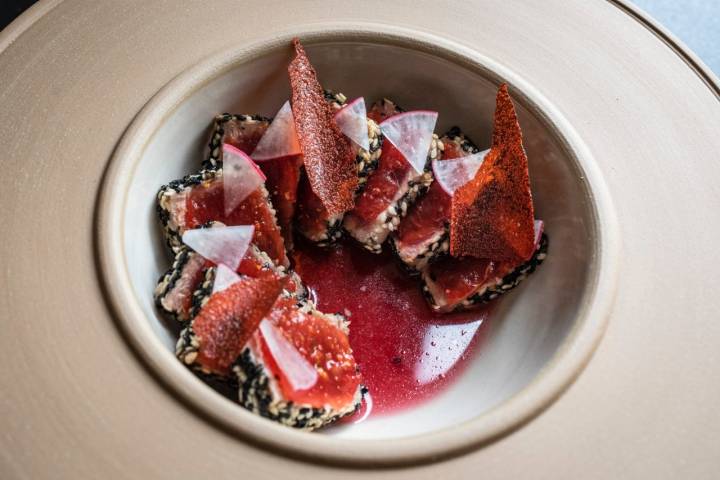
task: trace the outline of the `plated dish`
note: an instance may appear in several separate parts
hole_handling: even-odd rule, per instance
[[[158,307],[181,326],[175,353],[181,361],[209,383],[231,388],[242,406],[262,416],[292,427],[314,430],[349,415],[351,421],[409,406],[436,393],[461,371],[465,357],[472,355],[480,321],[489,318],[494,300],[515,287],[538,267],[547,255],[548,239],[542,220],[535,219],[527,160],[515,108],[505,85],[498,89],[490,148],[482,151],[456,126],[441,135],[434,133],[438,112],[423,110],[406,111],[384,97],[367,108],[363,97],[348,102],[343,94],[324,90],[300,42],[294,40],[295,56],[288,68],[292,96],[272,119],[253,114],[222,114],[215,118],[203,169],[162,186],[157,196],[158,217],[174,260],[153,293]],[[442,368],[434,372],[428,346],[414,334],[418,324],[434,321],[459,325],[449,337]],[[395,335],[378,334],[389,328]],[[392,349],[403,344],[400,354]]]
[[[289,11],[284,4],[260,2],[238,11],[229,1],[210,10],[204,3],[175,11],[153,1],[126,7],[106,0],[104,8],[89,9],[75,2],[43,2],[0,46],[0,83],[5,114],[0,136],[9,175],[0,192],[5,206],[3,350],[7,357],[4,430],[7,475],[24,479],[103,475],[110,478],[226,477],[243,473],[281,477],[432,478],[438,474],[500,478],[553,475],[552,458],[575,448],[578,454],[564,460],[567,478],[657,477],[670,470],[688,478],[713,473],[712,442],[705,442],[719,419],[712,411],[719,385],[710,382],[717,334],[711,313],[719,303],[706,293],[714,272],[697,275],[716,253],[714,206],[719,164],[707,160],[718,150],[717,80],[700,75],[692,56],[630,7],[612,2],[492,2],[481,12],[464,4],[395,5],[347,2],[341,12],[316,3]],[[309,434],[259,417],[214,391],[173,356],[177,333],[155,308],[150,291],[171,262],[156,219],[155,195],[162,184],[200,169],[213,118],[220,112],[255,112],[271,118],[290,96],[286,72],[291,36],[300,36],[324,85],[371,103],[386,95],[405,108],[426,108],[440,113],[436,130],[440,136],[456,123],[482,148],[489,147],[496,85],[508,82],[524,134],[537,217],[544,220],[551,240],[549,257],[531,278],[494,306],[491,321],[481,323],[476,350],[452,385],[415,408]],[[398,271],[391,251],[361,259],[389,257],[389,266]],[[57,457],[59,441],[73,454]],[[351,319],[350,336],[359,331],[357,316]],[[404,27],[394,27],[401,10]],[[369,471],[379,464],[396,468]]]

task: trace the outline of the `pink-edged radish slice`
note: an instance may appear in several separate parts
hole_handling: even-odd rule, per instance
[[[335,120],[342,133],[362,149],[369,151],[370,146],[369,141],[366,105],[363,97],[359,97],[346,105],[335,113]]]
[[[223,264],[232,270],[237,270],[241,260],[244,256],[253,237],[254,225],[242,225],[213,228],[201,228],[185,231],[182,236],[182,242],[207,259],[219,265]]]
[[[483,161],[490,149],[484,151],[459,158],[443,160],[434,160],[432,163],[433,172],[435,179],[442,188],[448,195],[452,196],[456,190],[474,178]]]
[[[391,116],[379,124],[383,134],[403,155],[413,168],[420,174],[424,171],[438,115],[437,112],[419,110],[415,111],[405,112]]]
[[[289,101],[286,101],[277,113],[270,125],[265,132],[251,155],[254,161],[260,161],[283,157],[299,155],[301,152],[291,108]]]
[[[240,277],[236,272],[232,270],[224,264],[219,264],[216,269],[215,277],[213,285],[212,294],[222,291],[241,280]]]
[[[294,390],[306,390],[314,386],[318,379],[318,374],[314,366],[310,364],[284,335],[280,330],[267,320],[262,320],[259,327],[268,348],[276,363]]]
[[[224,206],[225,214],[229,215],[233,210],[265,181],[265,176],[259,168],[246,153],[229,144],[223,144],[223,176]]]
[[[539,247],[542,236],[544,229],[544,222],[541,220],[534,220],[534,245],[536,250]]]

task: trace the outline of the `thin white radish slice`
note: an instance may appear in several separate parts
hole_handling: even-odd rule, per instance
[[[422,173],[425,167],[438,115],[437,112],[419,110],[415,111],[405,112],[391,116],[379,124],[383,134],[403,155],[410,164],[418,173]]]
[[[280,330],[267,320],[262,320],[259,327],[268,348],[276,363],[294,390],[305,390],[314,386],[318,378],[318,374],[313,365],[308,362],[284,335]]]
[[[228,215],[244,200],[264,182],[266,177],[258,167],[247,154],[233,146],[228,144],[223,144],[223,174],[224,206],[225,214]]]
[[[241,280],[240,277],[236,272],[232,270],[224,264],[219,264],[216,269],[215,277],[213,285],[212,294],[222,291]]]
[[[536,250],[539,247],[543,231],[544,231],[544,222],[541,220],[534,220],[534,245]]]
[[[277,113],[270,125],[261,138],[251,156],[256,161],[260,161],[289,156],[299,155],[301,152],[291,108],[289,101],[286,101]]]
[[[474,178],[483,161],[490,149],[463,157],[444,160],[434,160],[432,163],[433,172],[435,179],[438,183],[448,195],[452,196],[457,189],[461,187]]]
[[[191,248],[205,258],[219,265],[223,264],[232,270],[237,270],[241,260],[244,256],[252,239],[255,227],[251,225],[242,225],[213,228],[201,228],[185,231],[182,236],[182,241]]]
[[[367,151],[370,149],[369,141],[366,106],[363,97],[359,97],[346,105],[335,113],[335,120],[342,133],[346,136],[358,146]]]

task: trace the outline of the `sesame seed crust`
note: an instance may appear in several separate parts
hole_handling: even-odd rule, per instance
[[[159,279],[154,292],[155,305],[164,313],[182,324],[189,321],[192,315],[192,308],[189,310],[184,307],[183,296],[191,295],[191,306],[194,298],[193,286],[188,283],[205,267],[205,258],[183,245],[178,249],[172,265]]]
[[[279,393],[279,388],[272,384],[276,381],[265,368],[250,348],[246,348],[238,359],[233,369],[237,378],[238,392],[238,401],[244,407],[254,413],[287,426],[310,431],[320,428],[358,410],[361,405],[364,387],[359,385],[351,402],[338,409],[329,406],[317,407],[307,404],[300,404],[284,400]]]
[[[421,274],[422,285],[422,292],[431,308],[436,312],[445,313],[456,311],[468,310],[491,301],[515,288],[541,265],[547,256],[549,241],[547,234],[543,233],[539,244],[531,258],[501,278],[483,285],[463,300],[454,305],[448,305],[438,301],[432,294],[432,290],[427,284],[432,281],[426,268]]]

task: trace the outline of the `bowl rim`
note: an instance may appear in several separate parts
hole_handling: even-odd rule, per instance
[[[587,147],[573,128],[540,92],[514,72],[470,47],[424,31],[370,22],[338,22],[298,26],[244,45],[234,45],[190,67],[165,85],[147,102],[124,133],[113,154],[104,176],[95,215],[95,251],[103,294],[124,337],[151,373],[195,411],[225,430],[275,453],[332,464],[365,468],[427,463],[463,453],[491,442],[519,428],[547,408],[577,377],[590,359],[604,333],[615,296],[621,247],[616,214],[600,171]],[[304,45],[332,42],[364,42],[410,48],[443,58],[477,72],[496,83],[507,82],[513,95],[554,132],[577,170],[582,172],[584,187],[591,207],[594,255],[578,316],[566,337],[548,362],[525,387],[508,399],[484,413],[461,424],[407,437],[380,440],[346,439],[296,431],[257,416],[218,394],[198,379],[171,354],[153,331],[133,291],[123,247],[125,208],[135,169],[147,146],[160,126],[187,98],[211,80],[245,62],[287,47],[294,36],[302,37]]]

